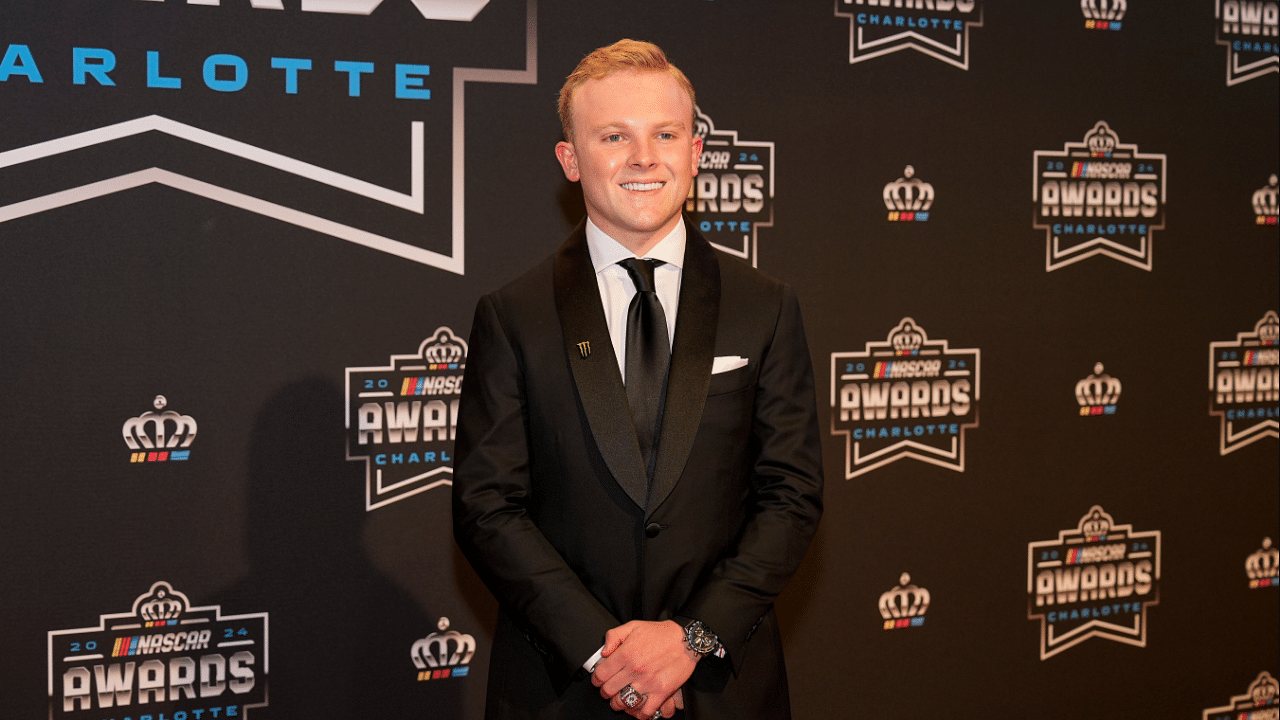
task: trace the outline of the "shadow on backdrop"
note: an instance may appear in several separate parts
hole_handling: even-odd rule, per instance
[[[452,682],[420,682],[409,652],[425,628],[434,628],[438,614],[429,613],[373,566],[361,541],[366,514],[360,499],[364,481],[363,468],[345,460],[342,391],[329,381],[316,378],[289,383],[271,397],[256,416],[249,454],[247,505],[247,548],[251,565],[248,575],[212,600],[230,612],[261,611],[269,612],[269,707],[251,712],[250,718],[451,719],[464,716],[461,690]]]

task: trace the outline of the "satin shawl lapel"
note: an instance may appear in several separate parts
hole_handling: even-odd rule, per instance
[[[629,411],[629,406],[601,303],[599,290],[585,237],[585,224],[581,224],[556,254],[554,264],[555,296],[565,343],[565,350],[585,413],[601,455],[617,482],[638,507],[644,508],[648,489],[645,467]],[[578,344],[584,342],[590,343],[586,358]]]
[[[674,489],[683,471],[703,414],[714,356],[719,310],[721,283],[718,259],[711,247],[691,225],[688,230],[676,325],[658,453],[654,476],[645,505],[647,519]]]

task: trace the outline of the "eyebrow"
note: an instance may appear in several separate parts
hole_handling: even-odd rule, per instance
[[[632,126],[622,122],[612,122],[592,128],[591,133],[599,133],[609,131],[620,131],[633,129]],[[657,124],[656,129],[661,130],[681,129],[682,130],[687,129],[687,125],[682,121],[668,121]]]

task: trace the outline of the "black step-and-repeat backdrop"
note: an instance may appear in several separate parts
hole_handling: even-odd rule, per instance
[[[1277,11],[1275,0],[1097,0],[1014,3],[979,0],[656,0],[637,2],[462,0],[9,0],[0,5],[0,639],[0,716],[68,720],[481,717],[495,603],[453,546],[449,516],[453,427],[474,301],[554,250],[584,211],[554,158],[557,88],[584,52],[626,36],[657,41],[695,82],[705,151],[687,213],[721,250],[794,285],[804,306],[824,425],[828,511],[804,565],[780,601],[796,717],[1276,718],[1280,652],[1278,421],[1280,417]]]

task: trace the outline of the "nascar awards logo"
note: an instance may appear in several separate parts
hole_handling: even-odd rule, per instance
[[[1272,545],[1271,539],[1267,537],[1262,540],[1262,548],[1250,555],[1247,559],[1245,565],[1251,589],[1280,586],[1280,554]]]
[[[1268,185],[1256,191],[1252,197],[1252,203],[1257,225],[1277,225],[1277,216],[1280,212],[1280,203],[1278,199],[1277,174],[1271,174]]]
[[[1034,228],[1046,230],[1046,271],[1050,272],[1093,256],[1102,255],[1148,271],[1152,269],[1152,236],[1154,231],[1164,229],[1166,154],[1140,153],[1136,144],[1122,143],[1104,121],[1099,121],[1079,143],[1066,142],[1062,151],[1035,150],[1033,162],[1033,200],[1036,204]]]
[[[48,632],[48,689],[50,700],[50,720],[101,720],[105,717],[184,718],[249,716],[249,709],[267,706],[268,644],[268,613],[223,616],[220,606],[191,607],[186,596],[161,580],[134,601],[131,611],[100,616],[97,626]]]
[[[831,353],[831,381],[832,435],[845,435],[846,453],[845,478],[851,479],[905,457],[964,472],[964,431],[978,426],[978,402],[980,394],[980,354],[978,349],[951,349],[946,340],[929,340],[924,330],[907,317],[891,330],[885,342],[867,342],[863,351]]]
[[[1114,415],[1121,391],[1121,382],[1105,373],[1103,363],[1095,363],[1093,374],[1082,380],[1076,384],[1075,393],[1077,401],[1080,407],[1079,414],[1085,416]]]
[[[758,227],[771,227],[773,223],[774,171],[774,142],[740,140],[737,131],[717,130],[711,118],[695,107],[695,135],[703,139],[704,145],[697,175],[694,179],[685,208],[697,223],[699,230],[711,244],[723,251],[751,262],[753,267],[758,264],[757,235]]]
[[[1075,528],[1060,531],[1056,540],[1028,543],[1028,618],[1041,620],[1040,660],[1047,659],[1092,637],[1098,637],[1145,648],[1147,633],[1147,607],[1158,604],[1161,555],[1161,531],[1134,532],[1131,525],[1116,525],[1111,516],[1095,504]]]
[[[911,165],[906,165],[903,176],[886,184],[883,191],[883,200],[888,211],[888,221],[893,222],[926,222],[929,218],[929,210],[934,199],[934,189],[932,185],[914,176],[915,171]]]
[[[1106,30],[1117,31],[1121,30],[1122,25],[1121,21],[1127,9],[1127,0],[1082,0],[1081,9],[1085,18],[1085,28],[1093,30]]]
[[[1226,47],[1227,53],[1226,84],[1232,86],[1260,76],[1278,71],[1278,54],[1280,47],[1277,36],[1280,29],[1280,5],[1274,0],[1214,0],[1214,15],[1216,23],[1215,44]]]
[[[469,674],[469,665],[476,649],[476,643],[473,636],[449,630],[450,622],[448,618],[442,616],[437,624],[438,632],[434,632],[414,642],[411,649],[411,658],[417,670],[417,681],[423,681],[464,677]]]
[[[1205,709],[1202,715],[1202,720],[1275,720],[1280,717],[1280,686],[1267,671],[1262,671],[1249,686],[1245,694],[1233,696],[1227,705]]]
[[[1275,311],[1268,311],[1251,332],[1239,332],[1235,341],[1210,342],[1209,384],[1210,396],[1210,415],[1220,418],[1220,454],[1225,455],[1262,438],[1280,436],[1280,327]]]
[[[447,327],[440,327],[422,343],[416,353],[391,356],[389,365],[377,367],[352,367],[346,369],[346,399],[347,459],[363,461],[366,467],[366,511],[372,510],[434,488],[452,485],[452,464],[459,398],[468,345]]]
[[[879,609],[883,619],[883,629],[888,630],[923,626],[925,619],[925,615],[930,603],[930,595],[928,590],[910,584],[910,575],[904,572],[899,579],[900,584],[882,594],[879,600]]]
[[[168,403],[164,395],[157,395],[153,401],[156,412],[148,411],[124,421],[122,432],[126,444],[130,450],[130,463],[181,461],[189,460],[190,452],[189,448],[195,440],[198,425],[191,416],[164,409]]]
[[[969,68],[969,28],[982,26],[982,8],[976,0],[836,0],[834,16],[848,18],[850,26],[849,64],[855,63],[906,49],[914,49],[924,54],[965,70]]]

